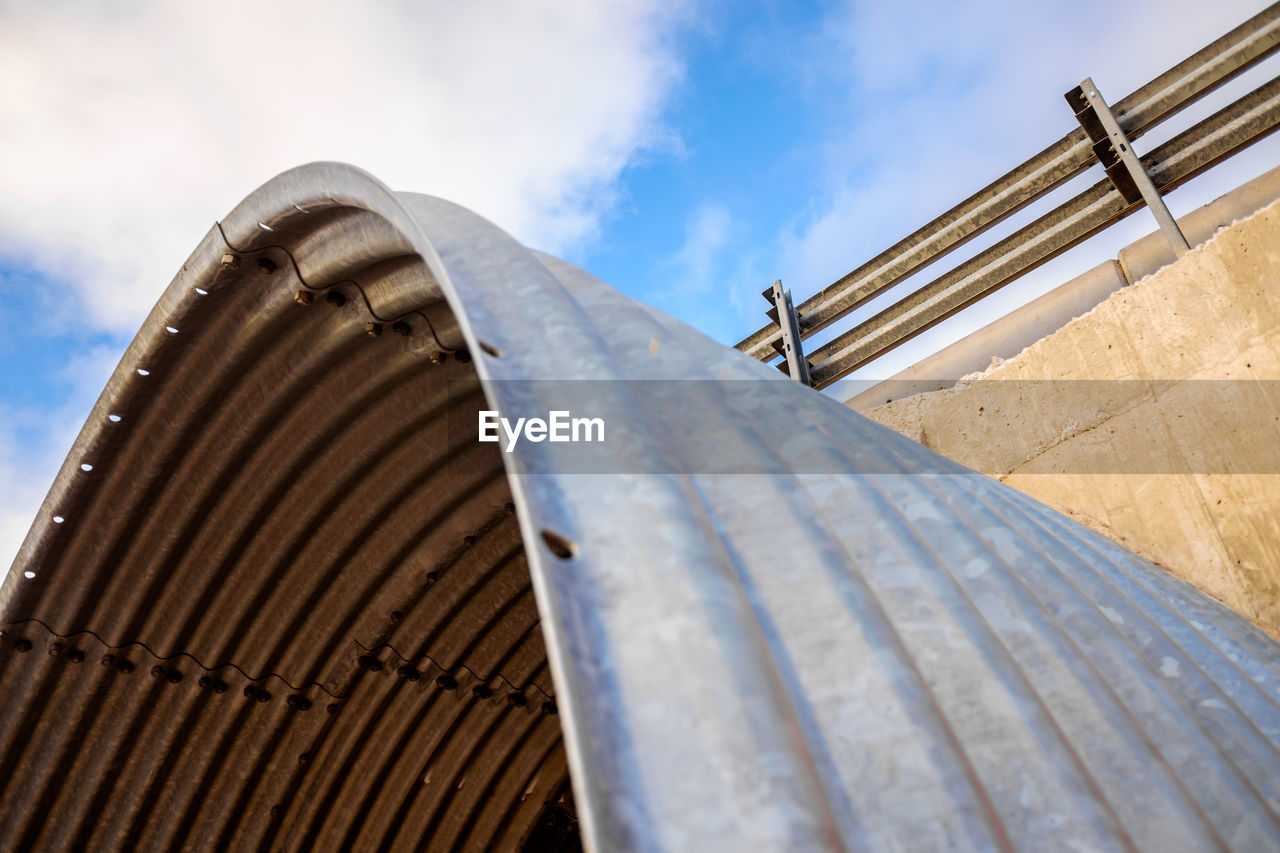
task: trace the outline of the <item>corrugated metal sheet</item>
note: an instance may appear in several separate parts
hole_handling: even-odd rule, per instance
[[[80,436],[0,594],[0,846],[53,848],[517,849],[540,822],[560,821],[569,770],[584,840],[592,850],[1280,849],[1280,715],[1277,646],[1248,623],[1120,547],[994,481],[968,471],[614,291],[564,262],[530,252],[476,215],[431,197],[394,193],[352,167],[318,163],[282,175],[249,197],[198,246],[129,349]],[[509,456],[458,428],[486,406],[512,411],[547,402],[531,379],[590,379],[588,400],[623,419],[598,472],[565,473],[555,446],[524,442]],[[653,393],[642,380],[705,378],[695,400]],[[710,473],[725,455],[763,473]]]

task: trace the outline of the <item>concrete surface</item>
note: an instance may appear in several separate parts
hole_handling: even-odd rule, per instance
[[[1196,585],[1280,639],[1280,381],[1280,295],[1280,202],[1274,202],[1247,219],[1234,223],[1176,263],[1116,293],[1088,312],[1009,359],[944,390],[920,394],[864,411],[870,417],[966,465],[984,471],[1074,517]],[[1125,263],[1155,249],[1136,245]]]

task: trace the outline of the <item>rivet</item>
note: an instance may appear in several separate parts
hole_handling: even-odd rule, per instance
[[[311,305],[314,301],[314,295],[312,292],[304,290],[299,290],[295,292],[294,299],[295,302],[301,305]]]
[[[33,647],[32,643],[23,637],[15,642],[15,647],[16,651],[24,653],[29,652]]]
[[[543,712],[549,715],[554,716],[558,714],[558,709],[557,704],[553,701],[546,701],[542,703],[541,708]]]
[[[441,674],[436,680],[436,684],[440,687],[446,690],[453,690],[458,687],[458,683],[456,679],[447,674]]]
[[[366,334],[372,337],[377,337],[381,335],[383,330],[383,324],[376,322],[368,322],[365,326]]]
[[[379,659],[372,655],[361,655],[357,661],[359,665],[374,672],[382,671],[383,667],[383,663]]]
[[[469,546],[476,544],[477,538],[471,535],[466,535],[464,539],[465,544]]]
[[[60,643],[54,643],[49,646],[48,650],[48,654],[52,656],[56,656],[61,654],[63,647]]]
[[[221,259],[221,264],[224,268],[233,269],[237,269],[239,265],[239,259],[235,254],[229,253],[225,253]]]
[[[345,295],[338,291],[329,291],[325,298],[327,303],[335,307],[340,307],[346,304],[347,299]]]
[[[327,707],[328,713],[332,714],[337,712],[340,707],[338,703],[330,703]]]
[[[310,764],[311,758],[310,753],[301,753],[298,758],[299,764],[305,766]]]
[[[471,356],[468,350],[464,349],[460,349],[455,352],[455,357],[460,363],[471,363]]]
[[[507,695],[506,699],[509,704],[516,707],[525,707],[527,704],[527,699],[522,693],[512,692]]]
[[[431,363],[436,365],[444,363],[447,359],[447,353],[440,351],[435,351],[429,356],[429,360]]]
[[[228,685],[224,682],[220,680],[215,680],[212,685],[213,693],[220,694],[226,692]]]
[[[307,711],[311,706],[311,702],[303,696],[299,694],[292,694],[286,698],[286,702],[289,707],[299,711]]]
[[[282,813],[282,808],[278,805],[273,805],[270,810],[270,815],[273,819],[275,818],[279,818]]]
[[[258,690],[255,696],[256,702],[264,704],[271,700],[271,694],[265,690]]]
[[[403,617],[402,612],[398,611],[393,611],[390,615],[390,620],[394,623],[400,622]]]
[[[257,268],[263,273],[268,275],[272,274],[276,271],[277,267],[275,262],[267,258],[262,258],[257,261]]]
[[[70,662],[77,664],[81,663],[85,660],[85,655],[83,651],[77,649],[69,652],[67,657]]]
[[[155,665],[151,668],[150,673],[152,677],[159,677],[164,675],[164,668],[159,665]]]
[[[114,655],[106,654],[101,659],[100,663],[105,666],[110,666],[115,663],[115,659]]]
[[[175,669],[167,671],[166,677],[169,683],[173,684],[180,683],[184,677],[180,671]]]
[[[508,514],[514,514],[516,509],[514,503],[509,502],[505,504],[504,510]]]
[[[205,675],[200,678],[197,683],[200,688],[207,688],[211,686],[212,681],[209,676]]]
[[[410,336],[412,333],[412,327],[406,321],[396,321],[392,327],[393,331],[402,336]]]
[[[438,572],[432,571],[428,571],[425,576],[426,583],[435,583],[439,578]]]
[[[132,673],[136,667],[128,660],[122,660],[117,665],[117,670],[121,673],[127,675]]]
[[[247,698],[251,698],[255,695],[256,689],[252,684],[245,686],[243,690],[243,695]]]
[[[473,687],[473,694],[482,699],[488,699],[492,697],[493,691],[488,685],[480,684]]]

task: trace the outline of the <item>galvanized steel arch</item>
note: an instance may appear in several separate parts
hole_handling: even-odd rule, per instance
[[[0,774],[0,845],[117,846],[516,848],[560,801],[570,767],[584,839],[593,850],[780,849],[1280,848],[1280,659],[1275,643],[1237,616],[1114,544],[997,482],[967,471],[611,289],[563,261],[530,252],[478,216],[438,199],[394,192],[352,167],[316,163],[281,175],[247,198],[200,244],[144,325],[94,409],[0,593]],[[524,444],[512,455],[473,441],[474,411],[530,403],[528,379],[588,379],[629,424],[612,473],[564,473],[546,445]],[[636,389],[637,379],[712,379],[698,405],[662,407]],[[708,444],[727,445],[768,472],[744,476],[706,473]]]

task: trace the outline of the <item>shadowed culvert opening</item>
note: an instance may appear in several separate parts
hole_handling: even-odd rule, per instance
[[[9,819],[0,831],[0,847],[94,847],[121,837],[141,847],[183,846],[201,839],[238,849],[426,846],[431,849],[581,850],[556,702],[521,535],[499,447],[475,442],[476,413],[486,405],[473,365],[456,343],[442,344],[417,313],[406,319],[374,317],[363,294],[388,285],[348,265],[340,282],[301,281],[294,259],[277,248],[238,247],[231,265],[217,246],[211,263],[189,263],[171,289],[182,296],[149,344],[127,354],[87,430],[87,442],[55,486],[58,515],[29,559],[40,583],[25,578],[0,619],[28,624],[21,642],[42,652],[78,636],[77,655],[112,661],[111,667],[67,667],[65,654],[6,654],[0,662],[0,690],[23,707],[0,728],[0,750],[18,769],[0,798]],[[547,532],[538,545],[565,559],[574,545]],[[45,697],[60,696],[60,730],[47,732]],[[110,713],[95,699],[106,680],[113,698]],[[129,678],[119,660],[156,678]],[[283,240],[286,230],[275,227],[264,239]]]

